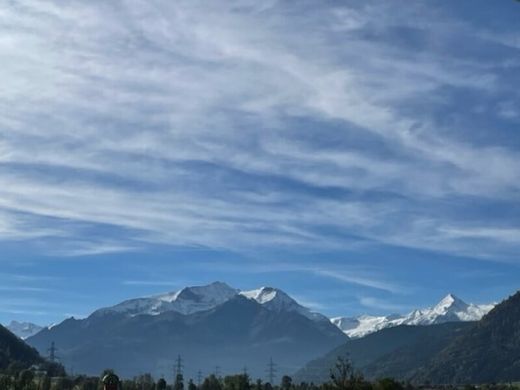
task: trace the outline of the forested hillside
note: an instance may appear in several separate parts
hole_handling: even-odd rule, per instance
[[[359,339],[350,340],[341,346],[333,350],[322,357],[310,362],[295,374],[295,380],[300,381],[322,383],[329,379],[330,368],[333,367],[338,357],[349,357],[354,367],[359,370],[368,378],[393,377],[400,379],[406,379],[412,376],[417,368],[424,363],[435,353],[442,349],[454,338],[474,323],[458,323],[449,323],[427,326],[411,326],[403,325],[392,328],[388,328]]]
[[[436,383],[475,383],[520,381],[520,291],[495,307],[492,311],[474,326],[469,329],[459,338],[455,339],[442,351],[432,358],[431,362],[423,368],[415,375],[414,380],[419,381],[428,381]]]
[[[20,367],[28,367],[33,364],[42,362],[41,358],[36,350],[26,344],[16,336],[4,327],[0,325],[0,370],[4,370],[12,365],[16,365]]]

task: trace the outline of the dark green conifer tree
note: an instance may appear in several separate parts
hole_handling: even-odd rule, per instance
[[[282,390],[290,390],[292,386],[292,379],[290,376],[286,375],[285,374],[282,378],[281,385]]]
[[[157,383],[156,388],[158,390],[166,390],[167,386],[167,384],[164,378],[160,378]]]
[[[201,386],[201,390],[223,390],[222,385],[220,381],[216,376],[216,375],[213,374],[206,378],[205,379]]]
[[[177,373],[174,385],[173,390],[184,390],[184,381],[183,376],[181,373]]]
[[[197,390],[197,387],[191,378],[190,379],[188,383],[188,390]]]
[[[40,385],[41,390],[51,390],[51,380],[49,376],[46,376],[41,379],[41,387]]]

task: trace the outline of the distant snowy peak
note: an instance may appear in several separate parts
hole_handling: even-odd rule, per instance
[[[331,321],[335,325],[351,338],[358,338],[385,328],[401,325],[427,325],[438,324],[447,322],[470,321],[478,321],[494,307],[494,304],[480,305],[468,304],[453,294],[449,294],[436,305],[432,307],[424,309],[417,309],[404,316],[396,314],[388,316],[371,316],[365,315],[357,317],[342,317],[332,318]]]
[[[371,333],[375,332],[388,327],[399,325],[403,318],[404,317],[399,315],[381,316],[375,316],[363,315],[358,317],[342,317],[332,318],[331,322],[351,338],[359,338]]]
[[[24,340],[34,335],[43,329],[43,327],[29,322],[24,322],[12,321],[8,326],[7,324],[7,329],[20,338]]]
[[[240,295],[244,296],[257,302],[266,308],[270,310],[278,312],[285,311],[292,311],[297,312],[312,320],[319,321],[323,320],[328,321],[328,318],[318,313],[313,312],[307,308],[301,305],[287,294],[281,290],[270,287],[261,287],[261,288],[254,290],[240,292]]]
[[[402,323],[409,325],[426,325],[437,324],[446,322],[469,321],[478,321],[494,307],[494,305],[480,305],[468,304],[452,294],[449,294],[436,305],[430,308],[419,310],[415,310],[407,315]]]

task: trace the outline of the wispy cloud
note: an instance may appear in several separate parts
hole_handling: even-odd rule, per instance
[[[338,271],[327,269],[318,269],[312,271],[319,275],[338,280],[347,283],[370,288],[389,292],[394,293],[404,293],[407,289],[402,286],[397,285],[387,282],[383,280],[372,277],[366,277],[354,274],[348,274]]]
[[[45,292],[52,291],[52,289],[40,287],[22,286],[7,286],[3,285],[5,286],[0,286],[0,291],[19,292]]]
[[[520,189],[520,155],[512,144],[497,137],[481,143],[470,129],[490,132],[475,115],[477,107],[488,107],[499,94],[506,101],[500,114],[485,112],[486,118],[510,117],[517,98],[502,67],[517,56],[519,48],[509,44],[493,62],[473,54],[452,51],[452,37],[467,37],[478,54],[478,44],[495,45],[486,33],[448,15],[430,3],[418,2],[397,15],[390,5],[368,2],[355,6],[315,6],[305,12],[296,4],[273,2],[260,6],[244,0],[223,4],[186,1],[172,3],[157,1],[118,4],[72,1],[65,7],[53,2],[26,1],[21,5],[7,4],[0,12],[0,55],[3,59],[0,98],[0,238],[4,240],[37,240],[43,238],[52,243],[51,253],[72,256],[137,250],[150,243],[241,250],[260,246],[307,247],[336,249],[361,243],[395,245],[475,256],[512,256],[520,247],[517,213],[508,217],[508,232],[484,215],[485,206],[468,200],[483,200],[498,208],[514,203]],[[321,274],[338,280],[395,292],[399,287],[344,274]],[[470,213],[480,230],[472,235],[444,227],[460,225]],[[486,233],[487,244],[482,248],[471,238]],[[466,95],[477,96],[470,107],[460,105]],[[456,206],[466,203],[464,214]]]
[[[292,297],[301,305],[314,311],[318,312],[324,310],[328,308],[328,306],[322,302],[318,302],[311,300],[308,299],[300,295],[293,295]]]
[[[122,282],[123,285],[132,286],[160,286],[177,287],[179,286],[177,282],[170,281],[152,280],[126,280]]]
[[[400,314],[410,309],[405,305],[395,304],[394,302],[390,302],[376,298],[368,296],[363,296],[359,298],[359,303],[367,308],[380,310],[386,313],[391,312],[398,313]]]
[[[84,242],[86,241],[74,240],[70,240],[56,249],[48,251],[54,255],[67,257],[90,256],[101,254],[129,252],[134,252],[140,249],[136,244],[132,245],[125,244],[124,242],[120,242],[114,241],[108,242],[101,240]]]
[[[0,280],[3,280],[19,282],[45,282],[47,283],[52,281],[56,281],[60,279],[60,277],[49,275],[38,274],[38,275],[33,274],[11,273],[5,273],[1,272],[0,275]]]
[[[513,244],[520,242],[520,229],[510,228],[490,228],[468,227],[444,227],[439,230],[449,236],[457,238],[468,238],[478,240],[490,240]]]

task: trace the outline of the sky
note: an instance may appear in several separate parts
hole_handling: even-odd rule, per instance
[[[241,290],[271,285],[282,289],[306,306],[330,316],[399,313],[434,304],[450,291],[470,303],[498,302],[517,290],[520,268],[520,3],[512,0],[368,1],[204,1],[192,0],[64,1],[6,0],[0,9],[0,323],[14,319],[49,324],[70,316],[83,317],[98,308],[133,298],[221,280]]]

